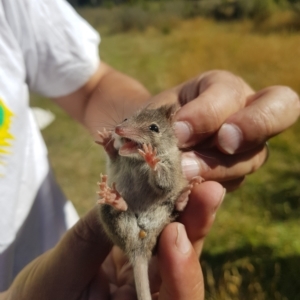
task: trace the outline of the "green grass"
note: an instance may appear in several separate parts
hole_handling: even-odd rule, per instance
[[[206,281],[207,299],[300,299],[300,289],[298,285],[300,274],[300,189],[299,185],[300,173],[300,143],[297,137],[300,129],[300,122],[289,130],[271,140],[270,145],[271,154],[268,163],[260,170],[248,178],[244,186],[234,193],[228,194],[219,212],[213,229],[207,239],[202,260]],[[106,24],[111,24],[122,13],[121,8],[80,11],[102,34],[102,41],[100,51],[102,59],[116,68],[138,79],[154,93],[170,87],[204,71],[216,68],[229,70],[241,76],[257,90],[270,85],[281,84],[290,86],[300,94],[300,35],[297,31],[287,30],[285,26],[290,20],[286,13],[264,22],[263,31],[257,31],[257,24],[247,21],[233,22],[227,23],[198,18],[183,21],[175,16],[168,30],[163,30],[160,21],[149,23],[143,28],[136,28],[123,32],[114,31]],[[96,184],[99,174],[105,170],[105,158],[101,149],[93,142],[85,131],[49,101],[33,95],[32,105],[48,108],[56,114],[57,120],[42,132],[49,149],[49,155],[56,175],[66,194],[73,202],[82,216],[96,201]],[[279,29],[273,24],[285,24]]]

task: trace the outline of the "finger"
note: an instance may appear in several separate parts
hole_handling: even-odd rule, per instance
[[[106,275],[102,270],[100,270],[98,275],[93,279],[90,285],[88,293],[88,300],[99,300],[97,299],[106,300],[111,299],[110,296],[109,282],[108,281]]]
[[[98,272],[100,266],[112,247],[111,243],[104,233],[100,225],[98,208],[96,206],[72,228],[68,231],[56,247],[39,257],[27,266],[18,276],[13,284],[12,288],[17,287],[20,291],[19,287],[26,283],[26,292],[29,295],[38,295],[38,297],[33,299],[54,299],[58,300],[63,299],[78,299],[81,294],[89,285]],[[20,297],[17,299],[24,299]]]
[[[212,224],[215,217],[215,213],[224,198],[225,192],[221,185],[215,182],[204,182],[194,187],[190,196],[189,203],[178,219],[178,221],[183,223],[186,227],[187,232],[197,256],[199,257],[203,241]],[[151,258],[149,266],[149,276],[151,289],[153,298],[157,300],[157,295],[153,293],[158,292],[161,285],[161,276],[159,275],[158,268],[157,256]]]
[[[159,295],[159,299],[164,300],[171,300],[204,299],[204,288],[202,271],[200,266],[198,257],[191,244],[187,236],[184,226],[179,223],[171,223],[166,227],[162,233],[159,241],[158,256],[159,266],[162,282]]]
[[[235,190],[241,186],[245,181],[246,176],[243,176],[236,179],[226,181],[222,182],[220,182],[224,188],[225,188],[227,192],[231,192]]]
[[[138,153],[143,157],[145,157],[146,154],[143,150],[139,149],[138,148]]]
[[[107,175],[104,175],[100,174],[101,181],[102,183],[106,183],[107,181]]]
[[[114,246],[111,251],[102,265],[102,268],[110,284],[110,288],[111,298],[108,299],[118,299],[122,300],[129,299],[136,299],[136,293],[133,275],[132,265],[129,262],[128,257],[126,257],[122,250],[116,246]],[[103,299],[99,295],[97,299]]]
[[[182,155],[182,168],[185,175],[189,180],[196,176],[200,176],[207,180],[213,180],[221,182],[232,180],[242,177],[255,171],[264,164],[268,156],[268,151],[267,146],[263,144],[254,149],[246,152],[233,155],[228,155],[216,150],[202,150],[198,152],[187,152]]]
[[[115,300],[129,300],[136,299],[136,293],[135,289],[131,286],[126,285],[117,289],[115,293],[113,294],[111,298],[108,299]],[[102,300],[102,298],[98,297],[99,298],[95,298],[95,300],[99,300],[100,299]]]
[[[59,244],[54,249],[49,260],[48,264],[51,264],[51,268],[60,270],[60,275],[62,279],[70,278],[70,274],[78,274],[78,276],[71,276],[70,284],[74,285],[74,289],[78,289],[79,291],[98,273],[99,267],[105,259],[112,247],[112,244],[104,232],[99,219],[99,207],[96,206],[73,227],[66,234]],[[63,288],[68,289],[67,284]]]
[[[204,238],[209,231],[213,223],[217,209],[219,208],[225,196],[225,190],[218,182],[207,181],[200,184],[194,186],[193,190],[191,192],[188,203],[185,209],[178,219],[178,221],[184,224],[189,238],[194,247],[196,251],[197,255],[199,255],[201,251],[204,239]]]
[[[199,80],[193,80],[183,86],[180,92],[179,97],[182,107],[176,114],[174,128],[179,141],[179,147],[185,147],[192,146],[200,142],[217,131],[227,118],[238,111],[245,106],[247,97],[250,92],[250,88],[238,77],[226,71],[212,71],[202,75]]]
[[[263,143],[271,137],[283,131],[292,125],[296,121],[299,116],[300,110],[300,102],[297,94],[289,88],[277,86],[262,90],[250,98],[248,106],[229,117],[218,132],[217,139],[217,143],[220,150],[229,154],[237,153],[252,149]]]

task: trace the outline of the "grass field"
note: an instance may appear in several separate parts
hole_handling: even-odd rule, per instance
[[[199,18],[184,20],[174,15],[168,15],[164,18],[157,15],[155,21],[136,26],[124,26],[120,22],[128,13],[128,6],[126,13],[122,8],[108,9],[87,9],[79,11],[101,33],[102,39],[100,50],[102,59],[116,68],[140,80],[151,92],[155,93],[179,83],[201,72],[212,69],[225,69],[240,75],[257,90],[270,85],[288,85],[300,94],[300,33],[285,25],[290,22],[290,16],[288,12],[273,17],[260,26],[248,20],[236,22],[216,22],[212,20]],[[227,195],[213,228],[206,242],[202,260],[206,281],[206,299],[286,299],[293,300],[300,299],[300,289],[299,285],[300,269],[300,143],[297,137],[300,130],[300,123],[296,123],[291,129],[269,141],[271,154],[268,163],[255,174],[249,176],[244,186],[237,191]],[[84,130],[50,102],[33,95],[32,105],[47,108],[56,114],[57,120],[43,132],[49,151],[50,158],[56,175],[66,194],[73,202],[81,215],[95,204],[98,175],[105,170],[105,159],[99,147],[94,144]]]

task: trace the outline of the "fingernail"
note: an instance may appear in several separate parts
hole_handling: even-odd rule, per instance
[[[236,150],[240,147],[242,140],[242,133],[240,129],[240,128],[233,124],[225,124],[227,123],[223,124],[218,133],[218,139],[219,145],[226,153],[230,154],[234,154]]]
[[[182,154],[182,162],[181,160],[182,168],[183,172],[187,179],[190,179],[200,174],[200,167],[196,159],[192,157],[192,156],[188,154],[184,154],[183,156]]]
[[[192,134],[191,126],[186,122],[180,121],[173,123],[174,132],[178,140],[178,146],[181,147],[185,145],[189,140]]]
[[[186,254],[190,249],[191,248],[191,244],[187,236],[186,231],[184,225],[180,224],[177,224],[177,235],[176,242],[175,242],[178,249],[182,254]]]

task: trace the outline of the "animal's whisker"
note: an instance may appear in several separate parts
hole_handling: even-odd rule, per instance
[[[99,112],[97,118],[97,119],[93,120],[85,118],[84,117],[84,121],[89,123],[90,124],[97,122],[101,122],[97,120],[100,119],[105,119],[105,122],[112,125],[112,126],[116,126],[119,122],[113,117],[112,116],[110,112],[106,109],[102,107],[101,110],[98,107]],[[104,122],[103,120],[102,123]]]
[[[113,118],[112,118],[115,122],[116,124],[120,122],[121,120],[120,115],[119,117],[118,111],[114,105],[113,104],[113,100],[109,101],[109,100],[107,101],[111,109],[111,112],[114,112],[116,115],[117,119]]]
[[[109,102],[112,108],[115,112],[119,120],[123,120],[123,115],[118,114],[121,112],[116,108],[115,103],[112,98],[112,101],[111,102],[110,100]]]
[[[91,128],[92,127],[98,128],[97,127],[100,129],[99,127],[106,128],[106,129],[108,128],[112,128],[112,129],[116,127],[114,124],[109,124],[106,122],[94,122],[96,123],[91,123],[89,124]]]
[[[101,110],[98,106],[99,112],[104,114],[104,117],[108,117],[112,119],[116,125],[117,124],[121,121],[119,119],[119,121],[113,117],[112,112],[117,114],[118,113],[115,107],[112,106],[111,102],[112,100],[105,98],[104,97],[101,101]],[[112,110],[104,109],[106,103],[107,104],[112,108]],[[98,87],[98,92],[101,93],[101,89],[99,88]],[[117,117],[118,118],[119,118],[118,114]],[[100,104],[99,105],[100,107]]]
[[[86,156],[86,155],[90,150],[91,152],[91,150],[93,146],[93,144],[90,144],[87,149],[86,148],[83,152],[84,156]]]

